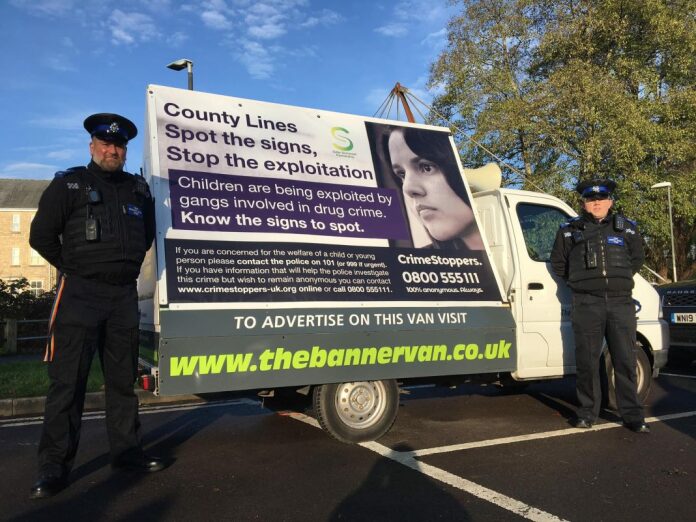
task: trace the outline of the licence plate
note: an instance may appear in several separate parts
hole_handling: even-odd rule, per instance
[[[696,323],[696,313],[672,313],[671,315],[672,323]]]

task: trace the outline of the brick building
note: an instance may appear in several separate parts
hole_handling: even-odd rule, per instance
[[[8,281],[24,277],[29,281],[33,292],[37,294],[52,289],[56,282],[56,270],[35,251],[29,245],[30,225],[36,211],[41,194],[48,185],[49,181],[43,180],[0,179],[0,278]]]

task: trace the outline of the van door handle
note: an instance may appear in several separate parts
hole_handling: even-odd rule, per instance
[[[531,290],[542,290],[544,287],[542,283],[529,283],[528,285],[528,289]]]

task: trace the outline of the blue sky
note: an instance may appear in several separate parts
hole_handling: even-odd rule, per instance
[[[0,178],[50,179],[56,170],[88,162],[88,137],[81,124],[86,116],[96,112],[117,112],[132,119],[140,129],[144,119],[146,85],[153,84],[187,88],[187,71],[176,72],[165,68],[169,62],[186,57],[194,62],[194,89],[225,95],[372,116],[397,81],[428,102],[433,95],[425,90],[430,66],[446,44],[446,25],[456,9],[445,0],[331,2],[327,0],[122,0],[113,3],[102,0],[1,0],[0,5],[0,47],[2,54],[0,81]],[[128,170],[135,171],[141,166],[142,144],[140,135],[129,146]]]

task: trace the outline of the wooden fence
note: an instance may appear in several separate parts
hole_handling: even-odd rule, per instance
[[[45,346],[48,319],[42,319],[25,320],[9,319],[2,319],[0,322],[0,344],[3,348],[4,353],[8,354],[27,353],[34,353],[42,351]]]

